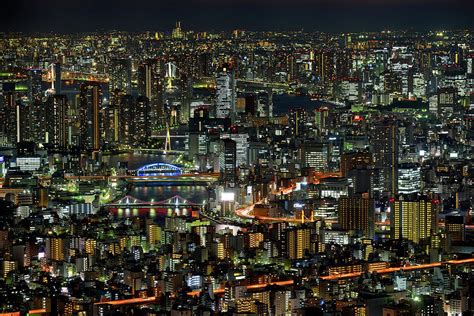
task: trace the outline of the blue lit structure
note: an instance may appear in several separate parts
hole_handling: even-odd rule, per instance
[[[137,176],[177,176],[182,174],[183,172],[182,168],[178,166],[172,164],[164,163],[152,163],[154,164],[149,164],[137,169]]]

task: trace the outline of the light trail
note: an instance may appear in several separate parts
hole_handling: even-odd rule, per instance
[[[469,264],[474,263],[474,258],[470,258],[466,259],[456,260],[451,260],[443,262],[437,262],[426,264],[407,266],[394,267],[386,268],[375,270],[371,273],[385,274],[397,272],[402,271],[412,271],[417,270],[428,269],[438,267],[445,265],[452,264],[450,265]],[[353,272],[355,273],[336,274],[325,276],[320,277],[321,280],[335,280],[347,278],[351,278],[358,277],[366,272]]]

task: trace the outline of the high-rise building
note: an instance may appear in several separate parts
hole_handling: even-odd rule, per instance
[[[340,169],[342,177],[347,177],[350,171],[359,167],[366,167],[371,166],[373,162],[373,158],[371,152],[350,152],[342,154],[341,159],[341,165]]]
[[[235,75],[234,70],[224,66],[218,73],[216,79],[216,118],[226,118],[233,117],[235,113],[236,99]]]
[[[150,106],[150,110],[151,120],[148,124],[155,126],[158,124],[161,125],[164,123],[163,92],[163,84],[160,78],[162,70],[161,62],[158,60],[149,60],[138,66],[138,91],[139,95],[148,98]]]
[[[291,133],[291,135],[296,137],[304,135],[305,129],[306,118],[306,114],[305,110],[301,108],[296,108],[298,109],[290,109],[288,120],[289,125]]]
[[[28,72],[28,98],[31,114],[30,122],[31,126],[32,134],[32,140],[42,144],[45,140],[47,121],[45,118],[46,113],[45,112],[46,110],[42,102],[42,69],[30,69]]]
[[[148,97],[140,96],[133,102],[132,123],[132,135],[134,139],[135,144],[140,144],[148,141],[151,136],[151,111]]]
[[[46,118],[48,123],[47,126],[47,142],[52,148],[57,149],[63,149],[67,147],[68,143],[68,119],[67,115],[68,111],[68,103],[66,95],[59,95],[57,94],[49,96],[49,97],[46,103]]]
[[[17,97],[16,93],[10,91],[3,94],[3,98],[2,119],[3,125],[0,127],[4,138],[6,142],[10,144],[16,144],[20,136],[20,113],[19,106],[17,103]]]
[[[55,62],[53,65],[53,88],[55,93],[57,94],[61,94],[61,75],[62,77],[61,70],[61,65],[59,62]]]
[[[91,150],[95,151],[99,150],[101,146],[102,120],[101,116],[102,104],[102,89],[99,83],[89,82],[91,83],[84,83],[80,89],[80,147],[84,150]]]
[[[383,121],[385,122],[376,123],[372,131],[372,135],[371,142],[374,155],[374,161],[375,167],[380,169],[381,181],[383,184],[383,190],[392,195],[397,194],[398,158],[398,129],[395,123]]]
[[[134,101],[132,95],[125,95],[120,98],[119,113],[119,143],[122,145],[131,145],[133,140],[132,139],[133,134],[132,131],[132,127],[133,107],[134,107],[133,103]]]
[[[298,227],[294,228],[286,230],[286,237],[288,258],[295,260],[303,258],[306,252],[309,252],[311,249],[311,229],[307,227]]]
[[[409,196],[401,195],[397,198],[391,198],[391,237],[394,239],[404,238],[417,243],[428,238],[436,232],[437,223],[436,220],[436,201],[431,201],[427,196],[411,195]]]
[[[465,228],[464,217],[459,215],[458,216],[454,215],[448,215],[445,219],[445,226],[446,234],[449,240],[452,241],[464,241],[465,237]]]
[[[308,167],[313,168],[318,171],[327,171],[329,158],[329,148],[328,143],[314,142],[308,142],[300,145],[299,150],[299,154],[300,160],[302,164],[302,167]]]
[[[50,237],[46,239],[46,245],[45,249],[46,253],[46,257],[51,260],[59,261],[63,261],[65,258],[65,241],[63,238],[55,237]]]
[[[113,59],[110,63],[109,73],[110,77],[109,86],[109,91],[119,90],[126,94],[132,94],[132,83],[131,85],[132,70],[131,59],[127,58],[121,59]]]
[[[339,213],[339,222],[342,229],[349,230],[354,230],[363,232],[364,236],[371,238],[373,238],[374,232],[374,200],[363,196],[355,196],[351,197],[341,197],[339,200],[338,215]]]
[[[403,163],[398,165],[398,194],[409,194],[416,193],[420,192],[421,188],[421,169],[419,165],[414,163]]]
[[[234,183],[236,176],[236,160],[237,162],[236,153],[236,142],[230,139],[220,139],[219,158],[219,164],[220,168],[221,176],[224,181],[228,183]]]

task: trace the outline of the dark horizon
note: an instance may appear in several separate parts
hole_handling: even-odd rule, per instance
[[[418,31],[451,29],[474,29],[474,2],[466,0],[421,0],[417,1],[407,0],[387,0],[383,5],[373,0],[338,0],[333,2],[324,0],[295,0],[290,3],[282,0],[271,1],[265,0],[256,3],[246,0],[236,0],[227,2],[212,0],[197,1],[193,0],[183,0],[172,3],[160,4],[150,0],[138,0],[131,2],[123,0],[103,0],[97,3],[92,0],[71,3],[57,0],[32,1],[21,0],[13,2],[4,3],[2,9],[7,15],[0,23],[0,29],[5,32],[44,33],[50,32],[59,33],[75,33],[101,31],[168,31],[172,29],[176,21],[182,21],[183,30],[210,31],[227,31],[235,29],[242,29],[252,31],[294,31],[303,29],[309,32],[321,31],[330,33],[393,30],[411,30]]]

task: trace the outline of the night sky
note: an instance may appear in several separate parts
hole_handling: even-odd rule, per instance
[[[114,29],[132,31],[157,30],[161,31],[170,30],[177,20],[181,20],[184,29],[203,30],[231,30],[237,28],[249,30],[298,30],[334,32],[349,31],[375,31],[385,29],[412,29],[416,30],[474,28],[474,0],[252,0],[128,0],[2,0],[0,3],[2,15],[0,31],[46,32],[51,31],[64,33]]]

